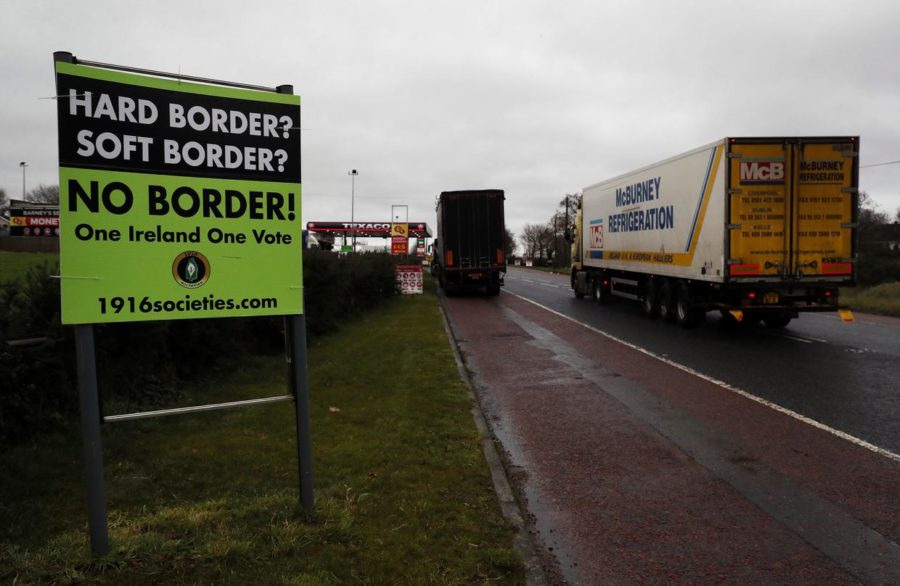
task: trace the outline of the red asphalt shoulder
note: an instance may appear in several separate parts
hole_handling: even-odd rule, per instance
[[[849,514],[889,538],[897,540],[898,510],[891,497],[900,493],[900,466],[724,389],[514,297],[505,294],[495,301],[467,298],[448,300],[449,312],[466,359],[477,374],[483,406],[514,463],[525,471],[524,491],[542,537],[554,550],[569,581],[725,581],[856,582],[850,574],[756,505],[697,459],[654,426],[651,405],[649,421],[620,399],[644,394],[677,409],[688,425],[726,436],[734,450],[725,466],[788,480],[847,510]],[[553,354],[552,343],[578,350],[573,358]],[[554,338],[541,346],[526,329]],[[602,387],[620,387],[618,399]],[[574,368],[560,360],[580,361]]]

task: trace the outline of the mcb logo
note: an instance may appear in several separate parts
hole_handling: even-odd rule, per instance
[[[779,184],[784,182],[785,176],[784,161],[756,161],[748,162],[742,161],[740,164],[740,182],[743,184]]]
[[[603,249],[603,224],[595,224],[590,226],[590,249]]]

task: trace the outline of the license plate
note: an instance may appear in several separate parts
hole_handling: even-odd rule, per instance
[[[763,301],[764,304],[777,304],[779,301],[779,297],[778,293],[772,292],[764,294]]]

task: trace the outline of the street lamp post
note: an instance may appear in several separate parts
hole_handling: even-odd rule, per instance
[[[352,245],[353,252],[356,252],[356,248],[355,219],[354,209],[355,207],[355,178],[358,174],[357,170],[354,169],[347,173],[351,178],[351,223]]]
[[[23,161],[19,163],[19,164],[22,169],[22,175],[23,179],[22,180],[22,199],[25,200],[26,192],[26,179],[25,181],[26,174],[25,170],[29,163]]]

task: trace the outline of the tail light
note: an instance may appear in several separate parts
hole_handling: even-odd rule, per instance
[[[497,264],[504,264],[505,262],[505,255],[503,249],[498,249],[497,248],[496,253]]]
[[[445,258],[446,266],[452,266],[454,261],[453,254],[452,250],[447,250],[445,254]]]
[[[744,294],[744,297],[742,301],[742,305],[745,306],[753,305],[757,299],[757,291],[749,291]]]

